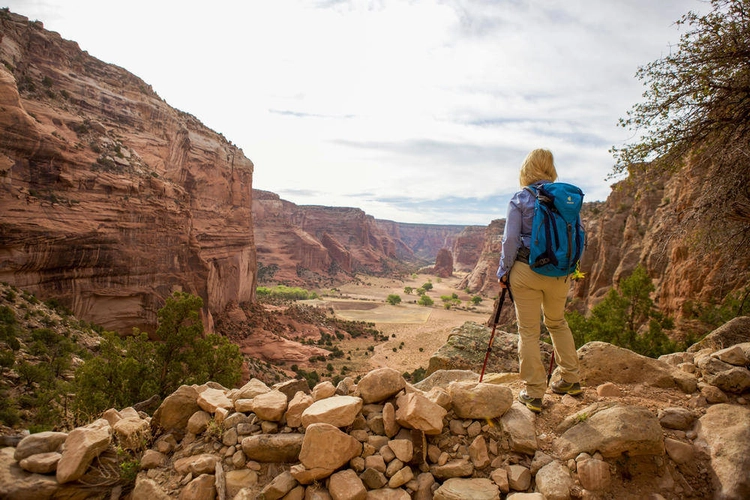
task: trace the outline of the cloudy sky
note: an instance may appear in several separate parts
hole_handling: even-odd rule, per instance
[[[637,68],[667,54],[682,33],[673,23],[689,10],[708,11],[708,4],[699,0],[217,0],[211,2],[186,0],[0,0],[0,4],[43,24],[101,60],[121,66],[145,80],[169,105],[192,114],[239,146],[255,165],[254,188],[272,191],[293,203],[358,207],[377,218],[407,222],[487,225],[493,219],[504,217],[510,195],[518,188],[517,171],[527,152],[541,146],[554,151],[560,180],[581,185],[587,200],[605,200],[614,181],[606,179],[614,161],[608,149],[633,139],[633,132],[618,127],[617,122],[640,99],[645,87],[634,76]]]

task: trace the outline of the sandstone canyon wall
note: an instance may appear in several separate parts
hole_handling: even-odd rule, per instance
[[[453,264],[456,271],[468,272],[474,269],[482,253],[485,241],[486,226],[466,226],[459,234],[455,236],[452,249],[453,259]]]
[[[657,174],[646,170],[631,173],[629,178],[616,184],[607,200],[587,217],[588,242],[582,265],[587,278],[577,283],[572,292],[590,308],[601,300],[612,286],[631,273],[639,263],[644,265],[656,288],[653,297],[660,310],[676,318],[682,318],[687,303],[718,304],[731,292],[750,286],[750,252],[745,248],[737,248],[740,234],[725,233],[724,227],[701,228],[696,221],[696,210],[702,218],[712,208],[702,203],[701,198],[713,189],[715,179],[722,174],[709,164],[695,164],[688,159],[683,167],[673,173]],[[750,215],[740,212],[713,215],[725,221],[723,226],[748,234],[750,230]]]
[[[297,285],[324,285],[328,282],[332,283],[356,272],[371,274],[386,273],[401,260],[413,260],[413,253],[380,229],[374,218],[358,208],[313,206],[300,206],[280,198],[277,194],[266,191],[254,190],[253,208],[258,264],[266,267],[274,265],[279,267],[273,276],[273,281]]]
[[[443,248],[452,249],[456,238],[467,226],[455,225],[439,225],[408,223],[402,223],[384,220],[377,220],[378,225],[394,239],[402,241],[406,247],[410,249],[414,255],[425,263],[433,263],[439,250]]]
[[[157,311],[175,289],[203,297],[205,326],[212,328],[212,316],[234,303],[254,300],[256,262],[252,218],[252,163],[237,147],[199,122],[195,117],[171,108],[145,82],[121,68],[101,62],[38,23],[3,10],[0,20],[0,189],[0,279],[37,294],[41,298],[56,298],[71,309],[76,316],[126,334],[134,327],[153,330]]]
[[[501,242],[505,224],[505,219],[495,219],[485,228],[483,236],[483,245],[475,266],[472,270],[462,281],[458,287],[462,289],[468,289],[473,293],[480,293],[483,295],[491,297],[497,295],[500,289],[496,275],[498,265],[501,252]]]
[[[348,279],[355,273],[382,275],[414,270],[424,264],[434,262],[440,249],[455,249],[456,245],[468,228],[464,226],[420,224],[408,224],[376,219],[357,208],[298,205],[282,199],[275,193],[259,190],[253,190],[254,231],[259,267],[278,267],[269,281],[301,286],[324,286]],[[472,249],[478,246],[469,233],[463,237],[467,244],[460,245],[463,267],[472,267],[479,255]]]

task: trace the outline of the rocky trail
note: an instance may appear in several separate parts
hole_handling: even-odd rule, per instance
[[[131,408],[108,410],[98,421],[69,431],[32,434],[0,452],[0,498],[257,499],[496,499],[747,498],[750,488],[750,411],[747,394],[750,384],[750,317],[733,319],[687,351],[652,360],[606,343],[590,343],[578,350],[586,387],[582,397],[546,395],[542,414],[535,415],[515,401],[520,385],[517,374],[491,371],[480,384],[475,371],[442,368],[417,384],[409,385],[398,371],[385,367],[370,371],[357,382],[346,377],[336,386],[326,380],[310,390],[302,380],[289,380],[270,387],[255,378],[237,390],[210,383],[200,386],[184,386],[164,400],[152,416]],[[123,449],[140,458],[134,465],[121,461]],[[469,323],[461,327],[466,335],[488,329]],[[500,350],[496,364],[515,353]]]

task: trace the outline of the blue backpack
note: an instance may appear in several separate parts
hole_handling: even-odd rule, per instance
[[[542,275],[558,277],[567,276],[575,271],[582,254],[585,242],[585,233],[580,216],[584,193],[576,186],[567,183],[556,182],[540,185],[539,187],[529,186],[525,187],[536,197],[531,237],[529,264],[532,270]]]

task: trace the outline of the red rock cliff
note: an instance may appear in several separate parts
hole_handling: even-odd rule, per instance
[[[357,272],[376,274],[387,273],[402,260],[413,259],[413,255],[399,242],[382,230],[373,218],[358,208],[340,207],[302,206],[280,199],[278,195],[265,191],[255,190],[253,205],[258,262],[265,267],[278,266],[272,281],[301,285],[323,285],[325,281],[334,282],[346,275]]]
[[[211,328],[213,314],[223,311],[228,305],[254,299],[256,265],[251,207],[253,163],[235,146],[190,115],[169,107],[147,84],[122,68],[104,63],[81,51],[77,44],[43,29],[42,24],[7,12],[0,18],[0,192],[0,278],[45,298],[54,297],[70,307],[77,316],[127,334],[135,326],[151,330],[156,321],[156,312],[174,289],[191,292],[204,298],[206,325]]]

